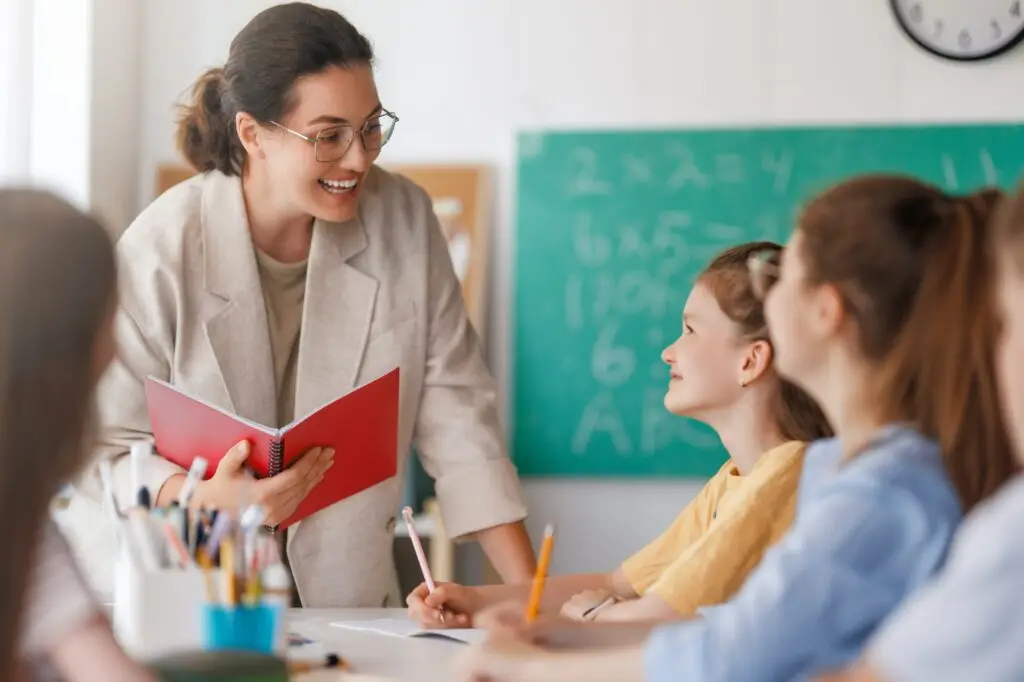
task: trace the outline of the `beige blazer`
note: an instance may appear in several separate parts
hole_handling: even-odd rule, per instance
[[[314,223],[297,369],[296,415],[303,415],[398,365],[401,369],[398,476],[306,519],[288,533],[288,553],[299,594],[305,606],[396,607],[392,541],[409,443],[415,443],[428,473],[435,479],[445,527],[455,537],[525,518],[526,511],[516,473],[504,448],[496,408],[495,384],[483,362],[477,336],[468,321],[443,234],[426,193],[407,179],[374,167],[364,180],[358,218],[343,224]],[[112,459],[119,500],[132,499],[127,451],[133,441],[151,435],[144,393],[144,377],[154,375],[261,424],[275,420],[275,387],[267,318],[239,180],[213,171],[172,188],[148,207],[125,232],[118,244],[122,302],[118,319],[119,359],[102,381],[97,402],[103,431],[95,460]],[[168,477],[182,469],[156,457],[144,481],[154,494]],[[95,463],[76,487],[94,502],[101,498]],[[99,516],[79,513],[64,528],[71,535],[87,535]],[[78,554],[91,552],[79,543]]]

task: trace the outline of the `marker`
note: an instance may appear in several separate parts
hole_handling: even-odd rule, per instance
[[[288,662],[288,668],[289,674],[300,674],[309,672],[320,669],[328,669],[337,668],[343,670],[349,670],[349,663],[343,658],[333,653],[327,655],[322,663],[320,662],[296,660]]]
[[[130,454],[132,485],[133,493],[137,495],[139,490],[144,486],[144,472],[143,470],[148,458],[153,454],[153,445],[151,441],[146,440],[134,442],[131,447]]]
[[[197,486],[205,475],[208,467],[208,462],[205,458],[197,457],[193,461],[185,481],[179,493],[177,501],[180,507],[184,508],[188,508],[189,502]]]

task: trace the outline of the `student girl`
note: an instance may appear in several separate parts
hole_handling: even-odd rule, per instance
[[[623,563],[615,572],[561,576],[550,579],[544,591],[548,607],[579,620],[653,620],[692,614],[698,607],[723,602],[737,590],[768,547],[786,531],[792,518],[805,443],[831,434],[822,412],[804,392],[778,377],[773,367],[773,348],[767,333],[762,306],[754,292],[746,263],[753,253],[767,253],[777,259],[782,247],[768,242],[755,242],[731,248],[716,257],[698,277],[682,313],[682,335],[661,354],[670,375],[664,406],[674,414],[697,419],[714,427],[731,458],[661,536]],[[409,596],[410,614],[426,626],[440,626],[440,609],[448,626],[465,625],[481,607],[511,597],[525,597],[529,587],[502,586],[472,587],[444,584],[431,594],[422,585]]]
[[[417,185],[373,165],[399,120],[376,91],[371,44],[339,13],[297,1],[270,7],[253,18],[232,41],[226,65],[206,72],[194,86],[194,102],[183,108],[178,130],[179,150],[201,174],[163,194],[137,218],[119,241],[119,261],[124,283],[117,325],[121,354],[100,388],[101,442],[80,489],[93,500],[100,500],[96,462],[112,460],[119,498],[132,499],[127,452],[133,442],[151,436],[143,383],[149,374],[171,382],[193,395],[270,427],[284,425],[399,365],[401,369],[397,477],[309,517],[281,534],[301,604],[308,606],[380,606],[399,603],[392,553],[396,511],[400,506],[404,467],[411,442],[434,479],[446,530],[454,537],[475,537],[505,580],[528,580],[536,563],[522,521],[526,513],[516,473],[505,451],[497,415],[494,382],[483,361],[477,335],[470,327],[444,238],[427,195]],[[256,482],[251,493],[265,506],[271,526],[291,514],[334,459],[331,449],[313,448],[282,475]],[[196,492],[192,502],[209,507],[236,506],[245,478],[246,443],[240,443]],[[143,479],[160,506],[176,500],[186,472],[158,456]],[[78,551],[94,556],[106,549],[86,542],[98,514],[74,514],[70,530],[83,541]]]
[[[863,660],[847,673],[820,678],[834,682],[961,682],[969,679],[990,682],[1017,682],[1024,678],[1024,598],[1020,577],[1024,574],[1024,478],[1018,473],[989,501],[973,510],[958,532],[948,564],[934,582],[918,591],[887,621],[867,646]],[[1001,207],[993,224],[992,255],[997,293],[994,302],[999,320],[997,377],[1000,381],[1001,401],[1019,464],[1024,465],[1024,239],[1024,192],[1019,192]]]
[[[53,196],[35,191],[0,189],[0,462],[0,512],[7,521],[0,557],[0,680],[34,680],[55,674],[68,682],[150,682],[153,678],[128,658],[116,643],[106,619],[76,567],[66,543],[49,518],[49,504],[64,483],[84,464],[91,399],[95,384],[115,353],[112,324],[116,295],[114,256],[109,236],[99,224]]]
[[[607,633],[601,624],[586,625],[597,637],[614,634],[619,646],[557,654],[526,643],[538,633],[514,628],[468,654],[461,663],[464,679],[514,680],[692,680],[701,682],[799,680],[852,661],[884,618],[940,569],[961,515],[1007,480],[1015,467],[996,402],[991,344],[994,321],[985,301],[988,279],[984,243],[988,215],[968,199],[947,196],[937,189],[905,177],[869,176],[842,182],[808,204],[782,258],[781,276],[767,295],[766,313],[780,373],[807,390],[821,405],[839,437],[812,444],[805,457],[794,524],[729,602],[701,610],[698,619],[654,628],[636,626]],[[772,269],[764,258],[752,260],[756,274]]]

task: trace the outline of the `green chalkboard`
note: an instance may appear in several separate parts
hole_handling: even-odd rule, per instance
[[[764,238],[785,242],[800,204],[823,187],[853,174],[875,171],[907,172],[954,190],[967,191],[983,184],[1013,185],[1024,166],[1024,127],[1015,125],[799,128],[521,133],[518,140],[513,330],[513,457],[523,476],[642,477],[707,476],[720,467],[726,456],[713,432],[693,421],[668,415],[661,404],[668,377],[659,352],[679,334],[681,310],[694,277],[715,253],[734,243]]]

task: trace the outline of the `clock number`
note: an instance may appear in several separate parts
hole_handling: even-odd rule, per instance
[[[1021,4],[1019,0],[1012,3],[1010,10],[1010,15],[1017,18],[1021,17]]]
[[[933,35],[935,39],[939,39],[943,33],[944,25],[943,20],[936,20],[934,24],[934,28]]]
[[[923,11],[922,7],[920,3],[915,3],[910,7],[909,14],[910,19],[916,23],[920,23],[923,19]]]
[[[958,37],[958,42],[961,48],[965,49],[969,49],[972,44],[972,38],[967,30],[962,30]]]
[[[992,20],[990,26],[991,24],[994,39],[999,40],[1002,36],[1002,31],[998,21],[996,20]]]

